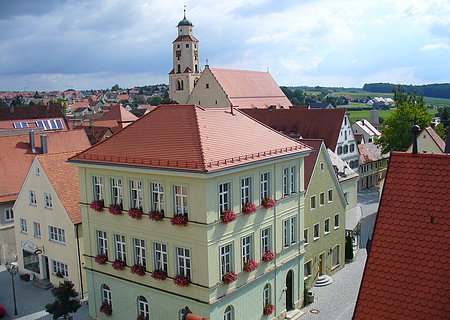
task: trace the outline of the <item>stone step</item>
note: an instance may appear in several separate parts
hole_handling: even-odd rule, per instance
[[[285,319],[290,320],[296,320],[300,318],[305,313],[302,311],[297,309],[293,309],[293,310],[288,311],[285,317]]]
[[[330,285],[333,281],[333,279],[329,276],[324,274],[324,275],[319,276],[319,277],[314,286],[317,287],[322,287]]]
[[[53,285],[49,282],[51,281],[44,279],[46,280],[36,279],[33,281],[33,285],[39,288],[46,290],[53,288]]]

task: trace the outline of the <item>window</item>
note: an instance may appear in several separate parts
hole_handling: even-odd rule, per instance
[[[61,243],[65,243],[65,231],[64,229],[52,226],[49,225],[49,240]]]
[[[283,168],[283,195],[285,196],[289,195],[289,168],[285,167],[287,168]]]
[[[324,164],[322,161],[320,164],[320,170],[323,171],[324,169]]]
[[[229,272],[233,272],[232,263],[232,244],[228,244],[226,245],[221,247],[220,249],[220,253],[221,273],[221,278],[225,273]]]
[[[111,305],[112,305],[112,300],[110,287],[105,284],[102,284],[101,289],[101,296],[102,302],[106,302]]]
[[[114,239],[115,237],[115,259],[126,263],[126,244],[125,237],[126,236],[122,235],[115,234]]]
[[[8,222],[12,221],[14,218],[13,209],[6,209],[5,212],[5,220]]]
[[[344,139],[347,140],[347,131],[345,131],[344,134]],[[345,154],[345,151],[344,152]]]
[[[167,255],[167,248],[166,244],[159,243],[155,242],[154,245],[154,252],[155,256],[154,259],[155,266],[155,270],[162,270],[167,272],[167,266],[168,262]]]
[[[349,203],[349,193],[347,192],[345,192],[344,195],[345,200],[348,205]]]
[[[138,180],[130,180],[130,190],[131,194],[130,203],[131,208],[138,208],[136,209],[142,208],[142,181]]]
[[[346,154],[348,153],[348,145],[345,145],[343,149],[343,153]]]
[[[344,117],[344,124],[346,127],[347,123],[347,119],[348,118]]]
[[[332,266],[333,268],[337,267],[340,263],[339,254],[340,248],[339,244],[332,249]]]
[[[334,229],[338,229],[339,227],[339,222],[340,214],[338,213],[339,214],[335,214],[334,217]]]
[[[165,201],[164,196],[164,187],[162,184],[158,183],[152,183],[152,187],[151,206],[152,210],[158,211],[164,213],[164,205]]]
[[[337,154],[340,155],[342,154],[342,146],[339,146],[337,149]]]
[[[297,235],[296,234],[297,221],[297,217],[294,216],[290,218],[283,221],[283,247],[287,247],[296,242]]]
[[[252,258],[252,235],[248,235],[250,236],[243,237],[242,240],[242,262],[243,264],[247,261]]]
[[[261,201],[265,198],[269,198],[269,174],[267,171],[266,173],[262,173],[260,176],[260,195]]]
[[[324,233],[325,235],[329,234],[330,230],[330,220],[328,217],[326,220],[325,218],[324,225]]]
[[[333,200],[333,190],[331,189],[329,190],[328,191],[328,202],[332,202]]]
[[[354,144],[350,144],[350,152],[354,152],[355,148],[355,145]]]
[[[181,66],[179,63],[177,66],[177,73],[181,73]],[[181,90],[180,88],[179,90]]]
[[[309,228],[305,228],[307,229],[304,229],[304,245],[306,246],[308,243],[309,232]]]
[[[68,277],[68,268],[67,264],[63,263],[58,261],[52,260],[52,268],[53,274],[57,275],[59,274],[66,278]]]
[[[222,319],[227,320],[234,320],[234,310],[232,306],[227,306],[227,309],[226,307],[224,314],[224,318]]]
[[[189,44],[186,44],[186,48],[189,48]]]
[[[316,207],[316,196],[314,195],[315,196],[311,196],[310,201],[310,205],[311,209],[315,209]]]
[[[49,193],[44,193],[44,207],[47,208],[51,208],[49,209],[53,208],[52,201],[52,195]]]
[[[97,231],[97,251],[100,256],[102,254],[108,256],[108,244],[107,233],[104,231]]]
[[[229,194],[230,187],[230,183],[219,184],[219,212],[221,213],[227,210],[230,210],[230,192]]]
[[[177,83],[177,90],[183,90],[184,88],[184,84],[183,80],[178,80]]]
[[[249,177],[241,179],[241,204],[244,205],[247,203],[251,202],[251,179],[252,178]]]
[[[104,199],[103,190],[103,178],[100,176],[93,176],[93,184],[94,200],[99,201],[97,200],[102,200]]]
[[[28,123],[26,122],[14,122],[13,124],[14,128],[26,128],[28,127]]]
[[[296,166],[291,166],[290,169],[290,192],[291,194],[296,192],[296,173]]]
[[[36,165],[35,172],[36,176],[39,176],[40,174],[40,168],[37,166]]]
[[[209,89],[209,85],[208,82],[205,86],[206,89]]]
[[[187,187],[183,186],[176,185],[174,186],[175,204],[175,213],[180,215],[184,215],[187,216],[188,214],[188,202]]]
[[[305,279],[310,277],[312,274],[312,262],[311,260],[309,261],[308,262],[304,264],[304,275]]]
[[[316,223],[315,225],[314,223],[314,236],[313,234],[314,240],[316,240],[320,238],[320,223]]]
[[[270,284],[266,284],[264,287],[263,292],[263,307],[267,306],[268,305],[271,303],[271,291]]]
[[[123,186],[122,179],[120,178],[112,178],[110,179],[111,185],[111,192],[112,204],[115,205],[123,205]]]
[[[39,238],[41,238],[41,230],[40,223],[38,222],[33,222],[33,233],[34,237]]]
[[[29,204],[31,205],[35,205],[33,206],[37,205],[37,203],[36,192],[31,190],[29,190]]]
[[[283,195],[286,196],[296,192],[296,167],[294,166],[290,166],[292,167],[287,167],[283,168]]]
[[[270,240],[271,230],[269,226],[268,228],[262,229],[261,234],[261,254],[263,254],[266,252],[272,251],[271,250],[271,238]]]
[[[325,202],[325,195],[323,191],[319,196],[320,206],[323,206]]]
[[[133,238],[134,263],[141,266],[145,267],[146,269],[146,250],[145,241],[142,239]]]
[[[148,302],[145,297],[141,296],[139,296],[138,299],[138,312],[139,318],[149,319],[149,306]]]
[[[189,249],[177,247],[176,249],[177,255],[177,263],[178,275],[191,278],[191,258],[190,251]]]
[[[20,229],[21,231],[19,232],[26,234],[27,234],[27,224],[26,219],[20,218]]]

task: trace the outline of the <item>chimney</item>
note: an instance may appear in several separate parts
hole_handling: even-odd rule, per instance
[[[410,130],[413,135],[414,135],[413,142],[413,149],[412,153],[415,154],[419,153],[418,152],[418,147],[417,138],[420,132],[420,127],[417,125],[413,125]]]
[[[14,112],[14,106],[12,105],[10,105],[9,110],[10,114],[13,114]]]
[[[33,154],[36,153],[35,135],[35,131],[34,130],[30,130],[29,134],[29,138],[31,150]]]
[[[45,154],[49,153],[48,152],[48,145],[47,140],[48,136],[45,134],[44,134],[40,136],[41,140],[42,153]]]

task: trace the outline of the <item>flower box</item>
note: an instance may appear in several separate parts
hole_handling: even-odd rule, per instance
[[[266,304],[268,305],[264,306],[263,310],[263,314],[265,315],[269,315],[273,313],[275,309],[275,306],[272,304]]]
[[[117,260],[112,263],[112,267],[116,270],[124,270],[125,268],[125,262],[123,261]]]
[[[222,212],[221,215],[222,222],[227,223],[229,223],[235,220],[237,216],[232,210],[226,210]]]
[[[149,212],[149,219],[155,221],[162,221],[164,217],[164,211],[154,210]]]
[[[132,266],[131,271],[132,274],[135,274],[140,276],[144,276],[145,274],[145,267],[140,265],[135,264],[137,265]]]
[[[94,210],[98,212],[102,212],[104,208],[104,200],[95,200],[91,202],[90,207],[91,208]]]
[[[122,204],[113,204],[109,206],[109,212],[114,215],[122,215],[123,212],[122,211],[123,209]]]
[[[262,259],[264,262],[268,262],[274,260],[275,256],[275,253],[271,251],[267,251],[262,255]]]
[[[101,265],[103,265],[107,263],[105,262],[109,259],[108,258],[105,254],[100,254],[95,257],[95,262]]]
[[[137,318],[137,320],[149,320],[149,316],[148,315],[146,316],[142,315],[138,315]]]
[[[131,218],[136,219],[138,220],[142,218],[143,213],[142,208],[131,208],[130,210],[129,208],[128,214]]]
[[[255,212],[256,212],[256,206],[255,204],[251,202],[248,202],[243,205],[242,206],[242,212],[247,215],[249,215]]]
[[[100,312],[104,313],[105,315],[110,316],[112,315],[112,306],[109,302],[105,301],[103,301],[101,306],[100,308]]]
[[[176,285],[180,287],[185,287],[189,286],[190,280],[190,278],[184,276],[178,275],[174,277],[173,281],[175,284]]]
[[[165,280],[167,277],[167,272],[163,270],[159,269],[155,269],[157,270],[154,270],[151,276],[155,279],[160,280]]]
[[[228,272],[223,275],[222,280],[224,284],[229,284],[237,280],[238,278],[238,276],[233,272]]]
[[[251,259],[250,259],[246,261],[245,260],[243,270],[247,272],[250,272],[254,270],[258,267],[258,263],[255,261]]]
[[[55,276],[59,278],[63,278],[64,276],[61,272],[57,271],[59,272],[56,272]]]
[[[266,208],[271,208],[275,206],[275,200],[270,198],[263,198],[262,201],[262,205]]]
[[[182,226],[186,226],[188,224],[188,220],[187,216],[181,215],[174,215],[171,219],[171,224],[173,225]]]

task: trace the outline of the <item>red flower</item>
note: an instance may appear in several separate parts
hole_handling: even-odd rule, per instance
[[[271,208],[275,206],[275,200],[274,200],[270,198],[263,198],[262,201],[262,205],[266,208]]]
[[[186,226],[188,224],[188,220],[187,216],[179,214],[178,215],[174,215],[171,219],[171,224],[173,225],[182,226]]]
[[[155,269],[157,270],[154,270],[151,276],[155,279],[160,280],[165,280],[167,277],[167,272],[163,270],[159,269]]]
[[[141,208],[131,208],[130,210],[129,208],[128,214],[130,217],[138,220],[142,218],[142,215],[143,213]]]
[[[114,215],[121,215],[122,213],[122,204],[113,204],[109,206],[109,212]]]
[[[164,211],[154,210],[149,212],[149,219],[155,221],[162,221],[164,217]]]
[[[112,263],[112,267],[116,270],[124,270],[125,268],[125,262],[123,261],[117,260]]]
[[[237,280],[238,278],[238,276],[233,272],[228,272],[223,275],[222,280],[224,284],[229,284]]]
[[[184,276],[178,275],[174,277],[173,281],[177,286],[181,287],[185,287],[189,286],[190,280],[190,278]]]
[[[131,272],[132,274],[136,274],[140,276],[144,276],[145,274],[145,267],[135,264],[137,265],[135,265],[131,268]]]
[[[262,260],[265,262],[267,262],[272,261],[275,257],[275,256],[274,252],[270,251],[266,251],[262,256]]]
[[[104,207],[104,200],[95,200],[91,202],[90,207],[91,208],[96,211],[98,212],[102,212]]]
[[[101,265],[104,265],[108,259],[108,257],[104,254],[100,254],[95,257],[95,262]]]
[[[3,305],[1,303],[0,306],[0,318],[2,318],[6,313],[6,311]]]
[[[272,304],[266,304],[268,305],[264,306],[263,310],[263,314],[265,315],[269,315],[273,313],[275,309],[275,306]]]
[[[235,220],[237,216],[232,210],[226,210],[221,213],[221,218],[224,223],[229,223]]]
[[[101,306],[100,308],[100,312],[104,313],[105,315],[110,316],[112,315],[112,307],[110,303],[106,301],[103,301]]]
[[[248,260],[244,262],[244,268],[243,266],[244,271],[249,272],[253,271],[254,270],[258,267],[258,263],[251,259],[248,259]]]
[[[251,202],[248,202],[242,205],[242,212],[247,215],[249,215],[255,212],[256,212],[256,208],[255,204]]]

